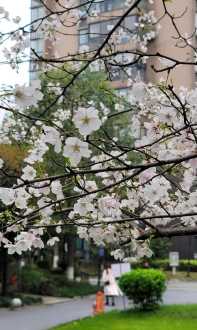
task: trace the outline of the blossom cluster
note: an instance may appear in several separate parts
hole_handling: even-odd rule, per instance
[[[50,247],[56,243],[62,226],[72,224],[77,226],[78,235],[82,238],[93,241],[99,246],[104,245],[112,247],[114,258],[126,258],[133,255],[140,257],[152,255],[147,241],[142,238],[150,232],[158,232],[164,228],[179,225],[182,229],[185,225],[191,228],[197,226],[197,193],[196,189],[197,159],[197,88],[190,90],[182,87],[177,91],[163,81],[156,85],[144,82],[138,77],[133,80],[130,64],[139,58],[134,51],[123,57],[113,54],[112,48],[125,33],[124,28],[114,32],[105,47],[100,59],[96,56],[91,60],[87,58],[87,54],[79,54],[79,61],[69,73],[71,77],[67,86],[54,82],[43,87],[40,81],[35,81],[29,86],[8,87],[1,95],[1,106],[13,114],[5,119],[5,125],[1,130],[2,141],[6,144],[13,142],[27,146],[20,173],[10,177],[15,180],[1,184],[0,191],[2,231],[0,235],[0,243],[7,248],[10,254],[16,253],[20,254],[31,249],[44,247],[42,237],[46,228],[52,224],[56,229],[55,236],[50,238],[47,243]],[[102,100],[85,102],[80,95],[78,104],[73,103],[66,107],[66,87],[73,85],[73,77],[77,77],[84,67],[90,66],[90,71],[122,65],[130,79],[127,84],[130,88],[127,99],[114,98],[115,107],[103,105]],[[135,25],[136,33],[128,33],[131,40],[140,51],[145,52],[149,41],[156,36],[152,25],[156,23],[153,11],[141,15]],[[52,36],[60,21],[59,15],[49,16],[39,27],[33,26],[34,29],[41,28],[48,38]],[[16,42],[13,50],[15,55],[26,48],[26,42],[22,30],[17,30],[12,36]],[[3,157],[0,161],[0,175],[7,174],[6,161]],[[5,51],[8,60],[12,63],[9,51]],[[14,232],[14,239],[9,240],[9,232]],[[63,220],[55,216],[63,213]],[[0,11],[6,19],[6,12]],[[51,109],[48,104],[52,98]],[[78,62],[76,56],[72,62]],[[36,116],[31,116],[31,109]],[[127,1],[128,7],[132,3]]]
[[[52,221],[56,206],[62,203],[68,198],[65,187],[68,177],[76,176],[76,182],[73,189],[77,194],[78,198],[68,216],[68,221],[78,224],[78,233],[81,238],[91,239],[98,245],[111,245],[114,249],[114,256],[127,256],[128,250],[140,257],[144,255],[151,255],[146,242],[138,241],[138,237],[151,228],[159,228],[170,224],[172,220],[170,215],[182,213],[181,220],[182,225],[196,226],[196,216],[184,217],[185,209],[188,209],[195,214],[197,193],[195,187],[197,163],[196,156],[196,132],[197,126],[196,105],[197,89],[191,90],[181,89],[176,98],[167,87],[135,82],[128,100],[131,105],[136,107],[136,112],[132,116],[130,127],[130,134],[135,143],[122,152],[122,147],[118,145],[114,136],[113,149],[108,151],[101,145],[95,155],[95,148],[89,142],[89,137],[103,126],[98,111],[93,105],[76,109],[72,119],[77,135],[64,138],[63,130],[42,123],[38,125],[40,133],[25,160],[26,165],[23,167],[21,176],[13,187],[0,187],[0,198],[4,205],[13,207],[20,220],[19,225],[14,227],[15,231],[20,231],[27,226],[28,220],[36,212],[39,219],[39,225],[47,226]],[[40,177],[38,169],[51,146],[56,154],[60,154],[68,160],[72,170],[57,177],[51,178],[45,173],[46,178]],[[40,232],[36,233],[36,238],[30,240],[29,246],[21,233],[17,234],[15,243],[5,243],[9,248],[10,253],[24,251],[35,245],[42,246],[39,236]],[[132,167],[132,159],[137,154],[141,156],[137,167]],[[89,169],[85,175],[80,165],[84,160]],[[25,106],[29,106],[29,101],[22,97]],[[33,96],[40,100],[40,93]],[[31,229],[25,235],[33,235]],[[5,163],[1,161],[1,169]],[[32,105],[36,100],[32,98]],[[127,247],[120,250],[120,246]],[[144,224],[143,219],[148,219]],[[57,227],[62,223],[57,222]],[[11,223],[7,228],[12,228]]]

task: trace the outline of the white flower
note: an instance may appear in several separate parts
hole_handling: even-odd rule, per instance
[[[131,96],[131,100],[129,100],[133,103],[134,100],[134,103],[137,102],[143,103],[144,101],[144,100],[146,93],[146,87],[145,83],[141,82],[137,82],[133,84],[132,89]]]
[[[32,245],[34,248],[39,248],[40,249],[44,248],[44,244],[42,240],[39,238],[37,237],[33,240]]]
[[[14,189],[8,188],[0,187],[0,199],[5,205],[9,205],[13,204],[13,203],[15,200],[15,193]]]
[[[41,142],[40,143],[39,142],[31,152],[28,157],[26,157],[24,161],[30,164],[34,164],[35,162],[40,161],[42,160],[43,156],[48,150],[49,149],[47,145],[45,143]]]
[[[30,250],[31,250],[32,247],[41,249],[42,247],[43,249],[44,245],[41,239],[38,237],[32,232],[21,232],[20,234],[16,236],[15,240],[15,244],[8,243],[6,247],[8,248],[8,254],[12,254],[16,253],[20,255],[24,252]]]
[[[59,238],[58,237],[54,237],[52,238],[47,241],[47,245],[50,246],[54,246],[56,242],[59,242]]]
[[[38,200],[38,205],[40,209],[40,214],[41,212],[43,216],[50,216],[53,212],[52,205],[50,205],[51,201],[50,199],[46,197],[43,197]]]
[[[17,24],[21,21],[21,17],[19,16],[17,16],[13,18],[13,22],[16,24]]]
[[[101,197],[98,201],[98,205],[99,209],[103,214],[104,215],[108,217],[119,217],[121,213],[120,209],[120,205],[119,201],[112,196],[108,196],[110,195],[103,197]]]
[[[63,231],[62,230],[61,226],[57,226],[56,229],[56,233],[59,234]]]
[[[77,233],[81,239],[85,239],[88,240],[88,233],[87,228],[83,227],[77,227]]]
[[[64,198],[64,195],[62,190],[62,186],[59,180],[55,180],[57,181],[53,181],[51,184],[51,192],[55,194],[58,200],[60,200]]]
[[[23,175],[21,177],[22,179],[26,181],[26,180],[28,181],[33,180],[36,176],[36,170],[32,167],[28,165],[24,168],[23,167],[22,173],[23,171]]]
[[[116,260],[122,260],[124,257],[124,251],[122,249],[118,249],[113,251],[112,250],[111,254],[114,258]]]
[[[27,206],[27,202],[30,197],[31,199],[31,195],[27,193],[25,189],[24,188],[20,188],[16,190],[16,194],[15,203],[16,207],[20,209],[25,209]]]
[[[23,254],[21,253],[29,250],[30,250],[31,246],[31,244],[28,240],[22,239],[23,240],[19,240],[16,244],[15,246],[16,250],[15,252],[19,254],[19,255]]]
[[[93,204],[92,206],[91,201],[89,197],[85,197],[80,199],[76,202],[78,203],[75,203],[74,208],[74,212],[80,214],[78,215],[84,216],[88,213],[93,211],[94,209]]]
[[[48,143],[54,146],[54,148],[55,152],[59,153],[61,150],[62,145],[61,141],[60,134],[54,127],[46,126],[43,127],[44,133],[41,137],[42,142],[47,143]]]
[[[40,85],[39,83],[35,81],[34,83],[33,81],[31,86],[27,86],[23,85],[22,86],[16,85],[13,91],[13,94],[15,99],[15,103],[20,107],[24,109],[25,108],[31,106],[36,105],[38,101],[39,101],[43,98],[43,94],[40,92],[39,87],[40,89]]]
[[[14,255],[12,254],[16,253],[16,249],[15,245],[11,244],[7,244],[9,245],[5,246],[8,250],[8,254],[10,255]]]
[[[96,182],[91,180],[86,180],[87,179],[83,180],[79,180],[79,184],[80,186],[81,187],[77,186],[74,187],[74,191],[79,192],[83,191],[84,190],[89,192],[93,192],[97,190],[98,188]]]
[[[0,169],[3,168],[4,162],[1,158],[0,161]]]
[[[90,107],[88,108],[79,108],[75,115],[74,114],[73,120],[75,125],[79,130],[80,134],[81,134],[84,136],[86,136],[99,129],[101,125],[101,121],[98,116],[98,112],[94,107]]]
[[[63,153],[63,154],[65,157],[69,157],[72,165],[77,165],[80,161],[82,157],[89,158],[91,153],[91,152],[88,148],[88,144],[85,142],[83,142],[79,139],[75,137],[70,137],[68,138],[67,138]]]

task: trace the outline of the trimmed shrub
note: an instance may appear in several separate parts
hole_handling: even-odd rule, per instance
[[[0,297],[0,308],[3,307],[10,307],[11,299],[10,297]]]
[[[148,262],[150,267],[152,268],[161,269],[166,271],[170,271],[172,268],[169,264],[169,259],[149,259]],[[180,259],[179,262],[179,266],[177,267],[178,271],[187,271],[188,269],[188,260],[186,259]],[[197,272],[197,260],[195,259],[190,259],[189,262],[189,267],[191,272]],[[132,264],[132,268],[134,268],[134,269],[143,267],[144,261],[136,263],[134,263]]]
[[[162,300],[162,295],[166,288],[165,283],[166,278],[164,273],[158,270],[152,269],[137,269],[130,272],[123,274],[119,280],[119,285],[121,289],[129,299],[133,301],[135,307],[144,310],[152,310],[157,308]]]
[[[41,297],[37,297],[28,295],[19,295],[19,298],[21,298],[24,305],[42,304],[40,303],[42,303],[42,299]]]
[[[86,296],[91,294],[95,294],[98,290],[98,287],[96,286],[91,285],[88,283],[80,282],[80,283],[69,281],[65,283],[67,284],[65,285],[64,283],[64,286],[58,289],[57,294],[57,296],[64,297],[68,297],[72,298],[76,296],[80,296],[81,297]]]

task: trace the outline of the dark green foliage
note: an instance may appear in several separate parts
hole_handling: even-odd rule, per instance
[[[5,297],[1,296],[0,299],[0,308],[5,307],[9,307],[11,302],[11,298],[9,297]]]
[[[97,286],[93,286],[86,282],[79,282],[81,283],[76,282],[68,281],[64,273],[60,274],[51,273],[45,270],[41,270],[35,266],[33,267],[26,267],[22,270],[21,275],[21,291],[36,294],[53,296],[62,297],[67,297],[71,298],[75,296],[85,296],[91,294],[96,293],[97,289]]]
[[[74,282],[69,282],[67,281],[62,288],[59,288],[57,292],[58,296],[63,297],[67,297],[72,298],[76,296],[85,296],[96,293],[98,289],[97,287],[85,282],[78,283]]]
[[[150,242],[150,247],[153,252],[153,259],[157,258],[161,259],[166,258],[168,257],[171,244],[171,240],[168,238],[155,238],[157,239],[152,239]]]
[[[36,267],[26,267],[22,269],[21,274],[21,289],[23,292],[27,292],[35,294],[41,294],[42,292],[42,288],[44,285],[44,289],[45,287],[44,283],[48,282],[47,281],[47,277],[46,277],[44,272],[40,270]]]
[[[132,300],[135,306],[143,310],[152,310],[158,307],[159,304],[162,300],[162,295],[166,288],[165,283],[165,274],[159,270],[149,269],[137,269],[122,275],[119,281],[120,288],[125,294],[128,298]]]

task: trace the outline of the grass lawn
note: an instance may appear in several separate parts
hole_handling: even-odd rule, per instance
[[[79,321],[77,321],[51,329],[52,330],[197,330],[197,305],[173,305],[171,306],[165,306],[158,310],[154,312],[145,312],[147,313],[131,311],[121,312],[111,312],[95,317],[89,318]]]
[[[197,272],[190,272],[189,278],[187,275],[187,272],[179,271],[174,275],[173,276],[171,271],[165,271],[166,276],[168,280],[176,279],[186,281],[197,281]]]

